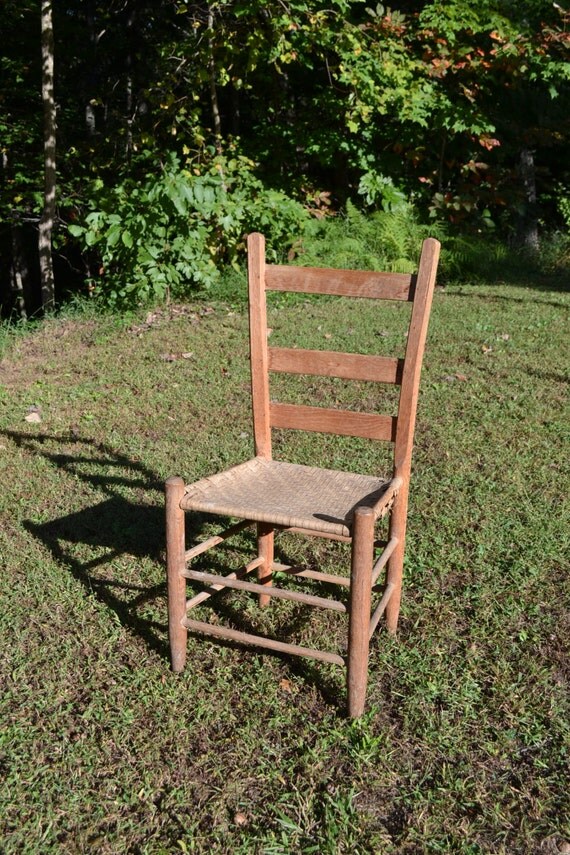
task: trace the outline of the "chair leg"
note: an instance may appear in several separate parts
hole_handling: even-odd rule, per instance
[[[258,523],[257,527],[258,547],[258,556],[263,559],[263,563],[257,568],[257,575],[259,584],[272,585],[272,575],[271,568],[274,558],[274,529],[270,524],[262,523]],[[270,600],[270,594],[259,594],[259,606],[264,607],[268,605]]]
[[[350,718],[358,718],[364,711],[368,674],[369,639],[375,515],[371,508],[357,508],[354,515],[351,575],[349,620],[347,689],[348,699],[348,714]]]
[[[181,574],[185,568],[185,513],[179,506],[184,494],[184,482],[182,478],[172,477],[166,481],[166,547],[167,561],[169,634],[171,657],[171,667],[174,672],[181,672],[184,668],[187,650],[187,631],[182,622],[186,615],[186,580]]]
[[[404,550],[403,543],[401,548],[399,545],[390,558],[388,563],[387,572],[387,582],[392,582],[394,585],[394,589],[386,608],[386,627],[389,634],[395,636],[397,632],[401,599],[403,568],[403,560]]]
[[[395,585],[386,609],[386,626],[389,634],[395,635],[397,631],[401,598],[406,529],[407,515],[407,493],[401,492],[394,504],[391,515],[389,536],[396,536],[398,540],[398,545],[388,560],[386,581]]]

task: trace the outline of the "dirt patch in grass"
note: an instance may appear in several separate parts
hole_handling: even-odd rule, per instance
[[[94,336],[98,326],[95,321],[55,320],[44,324],[34,335],[18,339],[13,345],[9,354],[0,361],[0,375],[2,379],[2,385],[9,389],[17,388],[45,376],[49,376],[62,370],[68,358],[72,354],[74,362],[81,360],[81,355],[94,345]]]

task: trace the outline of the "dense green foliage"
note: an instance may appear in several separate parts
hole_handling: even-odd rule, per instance
[[[92,283],[92,288],[111,303],[154,301],[181,295],[192,285],[208,287],[218,278],[221,265],[236,264],[239,251],[243,248],[243,235],[252,230],[262,230],[276,246],[284,245],[290,234],[298,234],[307,215],[303,207],[277,190],[266,189],[252,173],[250,161],[243,157],[214,156],[207,170],[183,168],[174,154],[158,173],[148,175],[141,181],[129,179],[109,191],[100,180],[95,189],[97,210],[87,214],[85,226],[69,225],[70,233],[83,238],[86,247],[99,247],[103,265],[99,278]]]
[[[395,8],[347,0],[266,4],[253,0],[219,0],[208,5],[170,0],[70,4],[54,0],[54,15],[58,117],[58,249],[79,276],[113,299],[126,289],[142,298],[208,281],[221,265],[233,260],[242,242],[239,230],[267,218],[284,250],[299,235],[301,223],[289,198],[320,216],[342,208],[348,200],[365,210],[396,210],[408,201],[422,220],[446,222],[471,234],[495,230],[500,237],[536,247],[540,231],[566,227],[570,181],[570,52],[569,13],[551,0],[482,0],[478,3],[401,0]],[[0,92],[1,182],[0,191],[0,254],[8,271],[15,228],[33,234],[41,206],[42,168],[38,0],[4,3]],[[219,174],[213,209],[181,213],[165,184],[205,181]],[[136,206],[148,202],[152,210],[149,245],[129,254],[126,236],[119,256],[115,236],[134,234],[143,226]],[[159,235],[174,209],[179,247]],[[120,274],[115,286],[99,281],[99,269]],[[257,215],[240,214],[247,192]],[[232,218],[227,234],[220,235],[220,221]],[[230,177],[226,182],[219,166],[225,159]],[[157,268],[144,256],[150,245]],[[80,236],[81,257],[70,238]]]

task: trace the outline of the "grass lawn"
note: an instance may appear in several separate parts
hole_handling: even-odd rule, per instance
[[[372,645],[368,714],[352,725],[345,720],[342,669],[190,637],[188,669],[179,677],[168,671],[162,481],[173,473],[191,480],[247,458],[253,450],[248,405],[247,322],[243,304],[202,303],[141,315],[124,324],[110,318],[50,319],[32,333],[11,338],[0,364],[0,634],[2,638],[0,669],[0,851],[7,853],[448,853],[554,853],[570,851],[568,744],[568,413],[565,409],[569,298],[552,284],[529,282],[448,287],[436,293],[420,398],[403,605],[398,642],[378,632]],[[271,307],[272,342],[401,354],[406,306],[277,298]],[[298,643],[342,649],[341,625],[336,616],[277,601],[261,613],[249,595],[222,593],[202,613],[240,628],[282,633]],[[386,472],[386,448],[361,441],[295,433],[277,436],[276,457],[372,472]],[[382,389],[362,383],[355,392],[332,380],[322,389],[314,377],[304,383],[307,401],[381,407]],[[337,572],[346,546],[292,538],[281,541],[282,553]],[[251,539],[245,534],[217,554],[222,563],[242,562]],[[205,517],[195,527],[215,530]],[[42,421],[28,422],[31,406]]]

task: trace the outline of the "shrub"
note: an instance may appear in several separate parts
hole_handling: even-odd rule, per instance
[[[308,215],[301,205],[280,192],[265,188],[253,173],[254,163],[243,156],[215,155],[205,170],[182,168],[176,155],[170,155],[158,175],[149,174],[141,184],[128,179],[109,192],[100,182],[94,189],[91,212],[87,214],[84,225],[70,225],[70,232],[81,240],[86,249],[96,248],[102,264],[101,278],[92,284],[94,292],[108,304],[120,306],[185,296],[193,287],[208,288],[218,279],[221,268],[229,264],[236,266],[247,231],[260,230],[268,237],[268,252],[276,258],[301,231]]]

